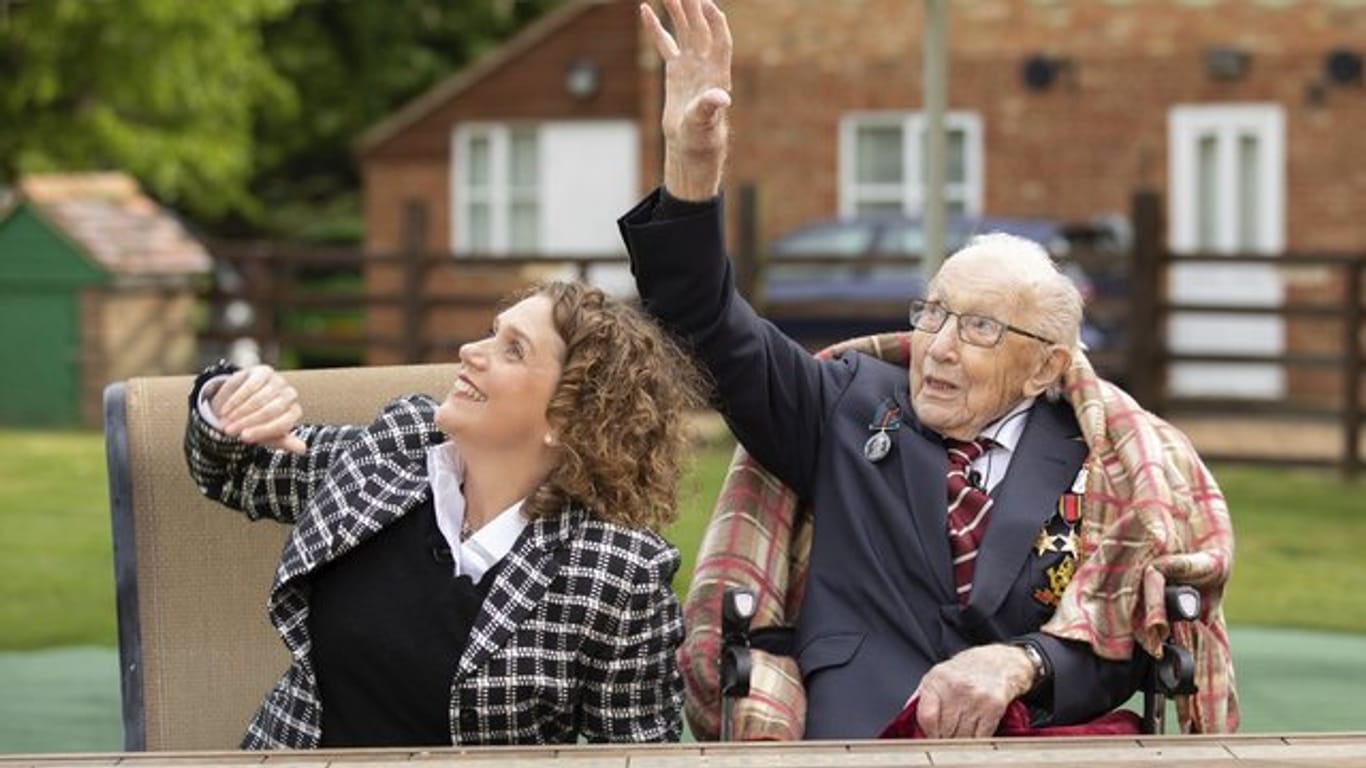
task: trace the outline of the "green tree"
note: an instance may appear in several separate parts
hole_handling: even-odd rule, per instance
[[[334,214],[349,222],[350,231],[359,232],[358,174],[352,145],[361,132],[431,85],[466,65],[560,0],[0,0],[0,182],[26,172],[120,169],[131,173],[158,198],[184,210],[209,229],[240,234],[294,234]]]
[[[264,224],[273,230],[297,233],[303,221],[324,227],[328,214],[318,215],[319,207],[337,214],[336,200],[343,200],[341,216],[359,217],[356,191],[360,183],[352,145],[361,133],[421,92],[465,66],[561,0],[302,0],[287,14],[265,25],[266,52],[275,70],[293,85],[299,100],[298,113],[264,113],[258,125],[259,170],[253,189],[272,214]]]
[[[290,83],[276,74],[264,52],[261,25],[289,13],[295,0],[232,0],[224,2],[188,2],[184,0],[0,0],[0,173],[12,177],[22,172],[121,169],[132,173],[159,198],[200,215],[218,216],[230,210],[249,211],[254,203],[247,191],[254,174],[255,116],[264,113],[285,116],[297,113],[297,103]]]

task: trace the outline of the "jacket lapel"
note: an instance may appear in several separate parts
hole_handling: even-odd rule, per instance
[[[1030,411],[1029,421],[1013,455],[1007,474],[995,491],[990,523],[979,551],[967,610],[969,623],[993,615],[1010,589],[1024,564],[1038,531],[1055,512],[1060,494],[1068,489],[1086,457],[1087,451],[1074,418],[1067,406],[1041,400]]]
[[[477,617],[459,662],[454,683],[458,684],[484,665],[492,654],[506,646],[509,637],[541,601],[548,587],[554,579],[568,551],[568,544],[586,518],[586,512],[568,505],[559,515],[536,520],[526,527],[504,563],[494,576],[494,581]]]
[[[288,537],[276,576],[275,590],[279,590],[287,582],[306,575],[346,553],[382,530],[423,501],[431,490],[424,457],[396,453],[382,457],[372,466],[361,470],[355,457],[348,455],[337,458],[340,463],[355,465],[341,472],[329,472]],[[359,487],[343,488],[337,478],[364,477]]]
[[[898,430],[896,454],[902,464],[900,475],[908,480],[907,495],[910,511],[924,559],[929,565],[941,602],[953,602],[955,592],[952,580],[952,570],[947,530],[947,457],[941,441],[920,425],[908,403],[908,391],[898,389],[897,396],[909,428]]]

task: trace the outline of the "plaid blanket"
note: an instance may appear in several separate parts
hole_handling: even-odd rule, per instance
[[[1183,732],[1229,732],[1237,728],[1238,712],[1232,665],[1220,601],[1232,565],[1233,533],[1222,494],[1184,435],[1141,407],[1119,388],[1099,378],[1084,355],[1077,355],[1062,384],[1089,448],[1080,565],[1051,620],[1041,629],[1055,636],[1087,642],[1101,658],[1128,659],[1137,645],[1156,657],[1168,632],[1163,594],[1167,580],[1198,586],[1203,596],[1201,620],[1177,627],[1177,638],[1196,658],[1197,695],[1177,697],[1178,716]],[[687,689],[685,712],[698,739],[718,738],[720,707],[718,672],[721,596],[729,586],[745,586],[758,593],[754,627],[795,624],[804,591],[811,538],[810,509],[799,508],[797,497],[738,448],[701,546],[684,613],[687,636],[678,654]],[[735,704],[732,733],[741,740],[794,740],[803,737],[806,699],[795,660],[755,650],[750,695]],[[904,332],[855,339],[822,351],[827,358],[851,349],[901,365],[909,364],[909,334]]]

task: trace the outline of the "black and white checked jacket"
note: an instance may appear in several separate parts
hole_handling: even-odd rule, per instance
[[[677,741],[681,732],[682,684],[674,656],[683,636],[681,615],[670,583],[679,566],[678,551],[653,533],[603,522],[572,505],[557,517],[533,521],[523,532],[493,583],[452,677],[449,716],[451,744],[525,744],[588,741]],[[295,431],[309,446],[305,456],[245,445],[211,427],[194,408],[203,376],[193,392],[184,446],[190,472],[202,493],[256,519],[266,517],[292,524],[267,602],[268,615],[292,655],[292,663],[250,721],[241,746],[248,749],[316,747],[320,738],[321,702],[310,656],[308,574],[358,545],[418,505],[429,492],[425,450],[446,438],[433,425],[436,402],[420,394],[395,400],[367,427],[304,426]]]

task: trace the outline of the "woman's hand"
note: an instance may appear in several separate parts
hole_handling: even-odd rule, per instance
[[[665,139],[665,186],[673,196],[685,200],[705,200],[715,196],[719,190],[727,143],[726,111],[730,104],[732,40],[726,18],[713,0],[662,0],[675,30],[671,36],[648,4],[642,3],[640,9],[642,25],[665,63],[665,100],[661,125]]]
[[[223,432],[247,444],[260,445],[301,454],[306,453],[307,447],[303,440],[291,433],[302,417],[302,409],[298,402],[298,392],[277,372],[268,365],[257,365],[233,373],[215,392],[210,402],[211,409],[218,418]]]

